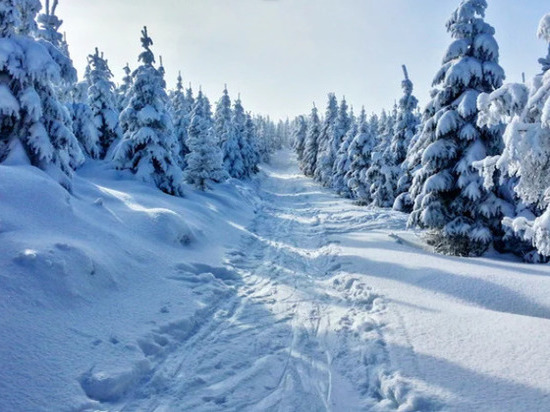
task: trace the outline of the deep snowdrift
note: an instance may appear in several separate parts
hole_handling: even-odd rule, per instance
[[[215,192],[197,192],[189,188],[184,199],[169,196],[122,173],[102,169],[103,165],[97,162],[80,171],[75,179],[73,196],[68,193],[40,170],[29,166],[0,166],[0,239],[2,246],[0,263],[0,411],[46,411],[72,409],[91,405],[89,400],[116,401],[151,370],[153,360],[177,345],[208,315],[211,303],[232,292],[223,260],[226,250],[239,241],[243,228],[254,215],[253,185],[237,182],[216,186]]]

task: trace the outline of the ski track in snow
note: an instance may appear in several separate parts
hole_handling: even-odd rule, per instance
[[[377,230],[381,212],[363,208],[363,213],[357,214],[357,207],[338,198],[300,174],[292,160],[280,158],[257,180],[258,192],[262,201],[256,216],[239,245],[227,255],[226,270],[213,275],[223,280],[225,289],[212,297],[213,303],[184,325],[174,324],[158,328],[139,345],[151,363],[118,402],[105,409],[120,411],[274,411],[436,410],[436,403],[421,394],[394,370],[386,346],[384,331],[388,317],[384,297],[380,296],[358,277],[344,271],[346,263],[339,254],[338,234],[353,230]],[[174,277],[174,281],[192,282],[196,274],[186,272],[183,264],[181,277]],[[175,337],[179,339],[175,345],[165,345]],[[349,207],[356,213],[345,213]],[[202,293],[199,286],[195,293]]]

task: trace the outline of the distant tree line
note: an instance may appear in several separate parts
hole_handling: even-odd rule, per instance
[[[44,170],[70,190],[73,172],[90,159],[107,162],[120,170],[129,170],[139,179],[152,183],[168,194],[183,196],[185,182],[203,190],[213,183],[225,181],[229,178],[244,179],[258,172],[258,163],[268,161],[271,153],[279,148],[288,137],[289,121],[276,124],[268,117],[254,116],[245,110],[239,98],[232,102],[226,87],[213,113],[209,99],[200,90],[196,95],[190,86],[184,89],[181,73],[175,90],[167,90],[162,59],[158,65],[152,49],[153,42],[145,27],[141,34],[142,53],[138,57],[139,65],[133,72],[128,65],[124,68],[125,75],[120,85],[115,85],[107,59],[97,48],[89,56],[84,78],[79,80],[69,53],[67,41],[59,30],[63,22],[56,15],[58,0],[46,0],[44,11],[39,0],[0,0],[0,164],[29,163]]]

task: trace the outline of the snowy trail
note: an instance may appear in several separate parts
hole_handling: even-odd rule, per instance
[[[260,180],[261,205],[241,244],[227,256],[227,268],[232,275],[225,275],[225,281],[233,286],[233,293],[215,303],[209,320],[200,324],[182,344],[160,359],[153,359],[152,373],[126,397],[132,399],[118,409],[124,411],[172,411],[177,410],[214,411],[218,410],[285,411],[414,410],[422,401],[392,369],[384,335],[386,306],[383,299],[358,277],[339,271],[346,262],[341,259],[337,236],[340,231],[365,227],[376,227],[377,214],[369,213],[356,214],[334,213],[343,202],[301,175],[290,156],[281,156],[265,173],[265,177]],[[427,403],[424,411],[433,409]]]
[[[490,254],[482,258],[468,259],[433,254],[415,232],[406,229],[406,214],[362,207],[340,198],[299,173],[293,154],[282,150],[253,182],[230,182],[211,192],[189,192],[186,200],[167,196],[151,187],[95,167],[80,172],[72,198],[35,168],[1,167],[3,192],[12,196],[2,206],[4,252],[0,256],[0,337],[0,411],[15,411],[278,411],[549,411],[550,388],[550,265],[523,265],[509,256]]]

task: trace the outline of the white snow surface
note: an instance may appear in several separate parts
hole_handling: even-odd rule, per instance
[[[418,234],[405,229],[407,216],[398,212],[362,207],[340,198],[300,174],[293,155],[283,150],[253,181],[215,185],[212,192],[185,190],[186,198],[170,197],[122,172],[111,171],[94,161],[76,174],[72,196],[41,171],[30,166],[0,166],[0,366],[0,411],[433,411],[546,411],[550,402],[550,266],[529,266],[504,255],[469,259],[435,255]]]

